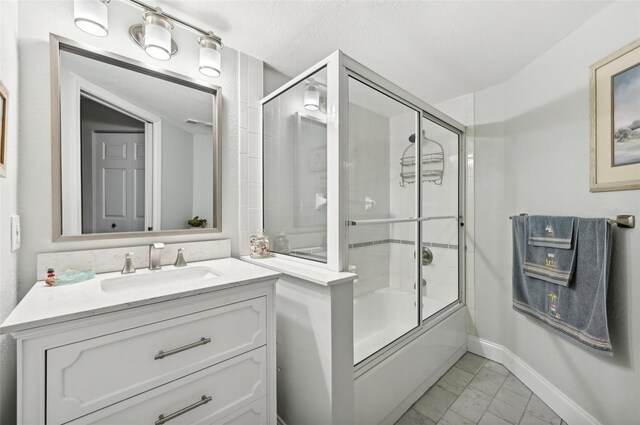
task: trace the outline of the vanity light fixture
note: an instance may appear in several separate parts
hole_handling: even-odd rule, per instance
[[[320,106],[320,93],[316,84],[311,83],[306,86],[304,94],[304,109],[311,111],[317,111]]]
[[[168,60],[178,52],[178,47],[171,35],[175,22],[201,35],[197,40],[200,47],[199,54],[199,71],[204,75],[211,77],[218,77],[221,73],[221,50],[223,46],[221,38],[211,31],[207,31],[184,20],[138,0],[130,0],[128,1],[143,9],[143,23],[132,25],[129,29],[129,34],[132,40],[150,56],[159,60]],[[74,16],[75,24],[82,30],[93,35],[108,36],[108,14],[107,5],[111,0],[74,0]]]
[[[198,38],[198,42],[200,46],[199,61],[199,71],[203,74],[210,77],[217,77],[221,75],[221,55],[219,50],[222,48],[222,43],[219,37],[215,36],[213,32],[209,32],[208,34]]]
[[[74,0],[74,21],[76,26],[82,30],[90,34],[103,37],[108,35],[108,17],[107,4],[111,0]]]
[[[159,60],[168,60],[177,53],[178,49],[177,44],[172,40],[171,31],[174,27],[172,21],[165,16],[160,8],[153,10],[146,10],[143,15],[144,24],[137,24],[130,27],[129,33],[133,41],[139,46],[144,49],[147,54],[152,57]]]

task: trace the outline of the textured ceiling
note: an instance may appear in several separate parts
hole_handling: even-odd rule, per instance
[[[183,16],[190,16],[197,22],[221,35],[225,44],[260,59],[285,75],[296,75],[332,52],[338,49],[426,101],[434,103],[488,87],[505,80],[568,35],[583,23],[608,5],[612,1],[402,1],[250,1],[174,0],[152,2]]]

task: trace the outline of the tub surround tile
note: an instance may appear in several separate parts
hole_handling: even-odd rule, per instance
[[[425,416],[417,411],[415,409],[411,408],[397,421],[395,425],[435,425],[435,422]]]
[[[485,393],[492,397],[496,394],[502,385],[506,378],[506,376],[487,368],[481,368],[473,379],[469,384],[469,386]]]
[[[471,387],[467,387],[453,403],[450,409],[470,420],[476,423],[478,422],[491,402],[492,398],[491,396],[481,391]]]
[[[531,390],[527,387],[517,378],[513,374],[509,374],[503,385],[503,387],[512,391],[524,397],[529,398],[532,394]]]
[[[442,416],[456,399],[456,395],[436,385],[434,386],[428,391],[415,403],[414,408],[419,412],[435,422],[439,421]]]
[[[444,376],[436,383],[446,390],[456,395],[460,395],[464,389],[469,383],[473,379],[474,375],[468,372],[458,368],[454,366],[446,372]]]
[[[489,412],[486,412],[483,416],[478,424],[479,425],[511,425],[511,423],[506,421],[501,418],[496,416]]]
[[[497,392],[487,411],[507,421],[512,424],[519,424],[530,398],[524,397],[503,387]]]
[[[475,425],[475,423],[465,418],[452,410],[448,410],[441,418],[437,425]]]
[[[483,365],[485,361],[485,359],[472,353],[468,352],[454,365],[457,367],[470,373],[475,374],[478,372]]]

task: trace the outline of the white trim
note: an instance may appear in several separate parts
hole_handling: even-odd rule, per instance
[[[63,72],[61,76],[62,86],[69,89],[61,91],[67,95],[61,101],[62,116],[73,117],[62,121],[61,131],[62,137],[66,142],[62,144],[62,162],[61,175],[62,185],[65,189],[62,194],[63,224],[62,235],[82,235],[81,152],[81,127],[80,106],[81,94],[86,93],[94,101],[117,110],[135,119],[145,122],[145,181],[152,181],[152,189],[145,188],[145,231],[152,225],[154,231],[160,230],[161,216],[161,201],[160,197],[162,121],[160,117],[129,102],[119,97],[105,89],[80,77],[72,72]]]
[[[566,422],[572,424],[603,425],[574,401],[506,347],[474,336],[468,335],[468,351],[502,364],[528,387]]]

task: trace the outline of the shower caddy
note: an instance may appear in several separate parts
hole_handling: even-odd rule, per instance
[[[422,182],[432,182],[438,185],[442,184],[444,172],[444,150],[441,144],[436,141],[426,138],[423,133],[422,139],[428,142],[423,149],[431,148],[430,151],[422,153]],[[401,169],[400,174],[401,179],[399,183],[402,188],[409,184],[415,183],[417,170],[416,167],[416,159],[415,155],[409,155],[410,149],[414,147],[412,143],[404,149],[400,162]]]

